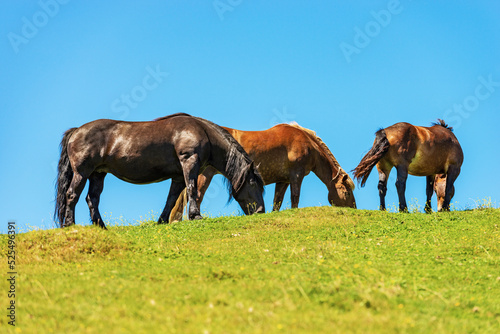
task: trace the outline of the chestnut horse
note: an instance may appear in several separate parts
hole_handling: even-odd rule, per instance
[[[278,211],[282,204],[285,192],[290,184],[291,190],[291,203],[293,209],[298,207],[301,185],[304,177],[313,171],[328,188],[328,202],[333,205],[345,207],[356,207],[353,191],[354,183],[347,173],[343,170],[324,142],[311,130],[302,127],[297,124],[280,124],[263,131],[244,131],[223,127],[236,139],[255,162],[262,177],[265,185],[276,183],[275,194],[273,204],[273,211]],[[207,168],[198,178],[199,199],[200,204],[213,176],[218,172],[211,168]],[[186,201],[182,194],[170,217],[171,221],[182,219],[182,211]]]
[[[443,206],[445,198],[446,190],[446,175],[442,174],[437,174],[435,178],[434,186],[434,190],[436,194],[437,198],[437,205],[438,211],[442,211]],[[453,197],[455,192],[455,187],[453,186],[451,190],[450,200],[450,202]],[[430,202],[428,207],[427,212],[430,212]]]
[[[385,197],[387,189],[387,179],[392,168],[396,166],[397,174],[396,188],[399,196],[399,211],[407,211],[405,196],[406,181],[408,174],[427,177],[426,188],[426,201],[425,212],[431,212],[431,198],[435,188],[439,204],[438,211],[449,210],[450,201],[454,193],[454,183],[460,172],[463,159],[463,152],[460,145],[451,128],[444,121],[440,119],[430,127],[414,126],[408,123],[397,123],[387,128],[377,131],[373,146],[354,170],[354,177],[364,185],[372,169],[376,164],[379,175],[379,182],[378,186],[380,198],[380,209],[385,210]]]
[[[187,187],[187,193],[190,200],[189,219],[202,219],[198,202],[197,177],[207,166],[211,166],[229,179],[229,191],[239,203],[246,215],[256,212],[265,212],[262,194],[263,190],[263,181],[249,156],[227,131],[209,121],[185,114],[175,114],[147,122],[128,122],[103,119],[94,121],[77,128],[73,128],[66,131],[61,143],[61,155],[58,167],[55,216],[59,221],[61,228],[75,223],[75,206],[87,180],[89,180],[89,188],[86,200],[89,207],[92,223],[106,228],[98,209],[99,200],[106,174],[111,173],[122,180],[137,184],[144,184],[163,181],[172,177],[172,182],[166,204],[158,222],[166,223],[180,193]]]

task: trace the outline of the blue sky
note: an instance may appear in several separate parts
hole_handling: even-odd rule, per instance
[[[5,232],[8,220],[14,220],[21,226],[53,227],[54,185],[61,136],[66,129],[97,119],[147,120],[181,111],[209,119],[218,124],[245,130],[264,130],[277,123],[294,121],[317,132],[346,171],[353,169],[371,146],[377,129],[402,121],[424,126],[441,117],[452,125],[464,151],[465,158],[453,201],[460,208],[473,206],[475,200],[489,197],[498,204],[500,198],[498,145],[500,137],[500,3],[493,1],[273,1],[256,0],[130,1],[111,2],[67,0],[43,0],[39,1],[1,1],[0,6],[0,91],[2,102],[0,117],[0,156],[0,210],[1,232]],[[111,221],[123,219],[128,222],[160,213],[167,197],[170,181],[149,185],[131,185],[108,175],[101,199],[100,211]],[[237,203],[226,206],[227,196],[219,176],[206,196],[201,212],[213,216],[238,213]],[[327,205],[327,189],[314,174],[310,174],[303,182],[300,207]],[[364,188],[354,190],[359,209],[378,208],[377,174],[373,172]],[[423,206],[425,199],[425,178],[409,176],[407,185],[406,200]],[[77,206],[76,221],[82,224],[89,224],[88,208],[82,196]],[[389,180],[387,204],[397,204],[394,170]],[[266,187],[266,207],[270,211],[274,188]],[[289,192],[283,207],[290,207]]]

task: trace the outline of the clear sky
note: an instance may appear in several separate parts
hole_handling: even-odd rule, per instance
[[[317,132],[346,171],[352,170],[373,144],[375,130],[402,121],[426,126],[442,117],[454,127],[466,157],[456,184],[455,205],[460,208],[474,206],[474,201],[490,197],[497,207],[500,200],[499,174],[500,110],[500,1],[394,1],[297,1],[237,0],[117,1],[41,0],[41,1],[0,1],[0,156],[0,231],[5,232],[8,220],[14,220],[21,226],[53,227],[54,187],[61,136],[65,130],[96,119],[149,120],[176,112],[184,112],[205,118],[222,125],[245,130],[264,130],[278,123],[294,121]],[[99,206],[106,220],[130,222],[162,212],[171,181],[148,185],[131,185],[108,175]],[[214,216],[240,212],[236,202],[226,206],[227,196],[219,176],[208,192],[201,212]],[[327,205],[327,188],[311,173],[304,180],[299,207]],[[354,190],[358,208],[375,210],[378,206],[377,173],[373,173],[364,188]],[[425,203],[425,178],[409,176],[406,195],[408,203]],[[84,200],[85,192],[77,206],[76,219],[79,224],[89,224],[88,209]],[[394,169],[389,180],[387,205],[397,205]],[[271,210],[274,188],[266,186],[266,209]],[[283,207],[291,207],[288,191]]]

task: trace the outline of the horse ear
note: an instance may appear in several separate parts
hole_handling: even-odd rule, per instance
[[[246,177],[247,174],[248,176],[248,172],[253,171],[255,169],[254,164],[254,163],[252,160],[251,162],[248,166],[243,169],[242,177]]]
[[[350,178],[348,175],[349,174],[343,174],[340,178],[338,182],[344,185],[345,187],[346,185],[352,190],[356,189],[355,188],[354,182]]]
[[[355,188],[355,184],[354,183],[347,174],[344,174],[342,179],[342,183],[344,183],[348,185],[351,189],[352,190],[356,189]]]

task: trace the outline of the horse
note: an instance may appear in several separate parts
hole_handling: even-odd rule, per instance
[[[397,174],[396,186],[399,199],[399,210],[403,212],[407,211],[405,196],[406,181],[408,174],[418,176],[426,176],[426,198],[425,212],[431,212],[431,198],[435,189],[438,196],[439,207],[438,211],[449,211],[450,201],[454,194],[454,183],[460,173],[464,157],[462,149],[457,139],[453,133],[453,128],[448,126],[443,120],[440,119],[430,127],[415,126],[405,122],[397,123],[389,127],[377,131],[373,146],[363,158],[354,170],[354,176],[363,187],[372,169],[376,164],[379,175],[378,187],[380,199],[380,210],[386,210],[385,197],[387,189],[387,182],[389,174],[392,168],[396,166]]]
[[[265,185],[276,183],[275,194],[273,204],[273,211],[279,211],[286,191],[290,184],[291,190],[291,208],[298,208],[301,186],[304,177],[312,171],[326,186],[328,190],[328,201],[331,205],[356,208],[356,204],[353,192],[354,183],[347,173],[343,170],[324,142],[318,137],[314,131],[304,128],[295,123],[290,124],[279,124],[269,129],[262,131],[245,131],[224,127],[242,146],[249,155],[255,162],[262,177]],[[212,168],[208,168],[198,177],[198,199],[200,204],[213,177],[218,172]],[[172,213],[171,220],[181,220],[183,208],[187,201],[182,193]]]
[[[190,200],[189,219],[202,219],[198,202],[197,177],[206,167],[211,166],[228,179],[228,191],[239,203],[245,214],[260,213],[265,212],[263,197],[263,180],[250,157],[228,132],[210,121],[183,113],[179,113],[144,122],[129,122],[105,119],[96,120],[65,132],[61,144],[61,152],[56,183],[56,203],[54,219],[58,219],[61,228],[75,223],[75,206],[88,179],[89,187],[86,199],[93,224],[105,228],[98,207],[105,177],[109,172],[122,180],[136,184],[145,184],[163,181],[171,178],[172,182],[166,203],[157,223],[168,223],[168,217],[180,193],[185,189]]]

